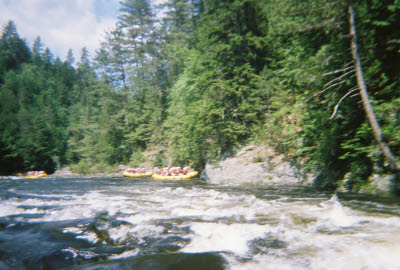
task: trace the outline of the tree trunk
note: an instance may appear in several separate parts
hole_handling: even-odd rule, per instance
[[[364,110],[365,110],[370,124],[373,130],[375,138],[378,144],[382,151],[385,158],[389,164],[391,169],[396,172],[400,171],[400,166],[395,157],[392,153],[390,148],[383,139],[382,132],[370,102],[365,81],[363,76],[360,58],[358,54],[358,49],[356,31],[354,13],[354,9],[351,1],[349,1],[349,6],[348,10],[349,14],[350,32],[351,40],[351,48],[356,71],[357,82],[360,94],[362,99]]]

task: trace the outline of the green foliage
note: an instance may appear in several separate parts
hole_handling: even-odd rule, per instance
[[[29,48],[24,40],[20,38],[17,32],[16,26],[13,21],[9,21],[4,27],[2,33],[0,41],[0,83],[3,82],[2,78],[6,72],[13,69],[17,69],[23,63],[30,60],[31,54]]]
[[[176,129],[179,125],[179,134],[172,138],[174,149],[182,149],[176,153],[176,160],[186,160],[185,156],[196,156],[196,166],[204,166],[205,159],[217,158],[233,150],[235,146],[250,136],[253,125],[261,122],[264,103],[260,98],[260,91],[255,91],[258,69],[258,58],[266,54],[266,48],[259,49],[261,43],[265,44],[262,35],[264,25],[260,26],[257,20],[263,15],[256,12],[256,2],[243,2],[238,1],[232,6],[225,3],[217,4],[209,9],[202,18],[195,34],[197,42],[194,49],[187,59],[186,71],[172,88],[171,95],[171,105],[167,122]],[[191,108],[189,113],[180,107]],[[249,10],[248,14],[242,10]]]
[[[145,161],[142,153],[140,152],[135,152],[131,154],[129,165],[133,166],[131,167],[136,167],[140,166],[141,163]]]

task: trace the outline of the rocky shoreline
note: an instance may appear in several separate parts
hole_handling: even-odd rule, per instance
[[[234,156],[225,158],[216,163],[207,163],[200,176],[201,179],[213,184],[231,185],[252,184],[285,185],[302,185],[313,186],[315,175],[305,173],[302,169],[295,166],[284,160],[283,156],[276,153],[270,148],[263,146],[250,145],[243,148]],[[387,175],[373,175],[370,179],[370,184],[359,191],[359,193],[381,196],[391,196],[392,190],[393,176]],[[122,171],[126,170],[126,165],[119,165],[119,172],[106,173],[84,174],[72,173],[68,167],[63,168],[48,176],[50,177],[64,178],[79,177],[122,177]],[[348,192],[345,188],[346,182],[345,178],[337,191],[342,192]],[[0,178],[5,179],[14,178],[5,176]]]
[[[224,184],[237,185],[249,183],[257,183],[273,185],[301,185],[312,186],[316,175],[305,173],[302,169],[295,166],[284,160],[283,156],[276,153],[271,149],[264,146],[260,146],[250,145],[242,149],[233,157],[226,158],[216,163],[208,163],[201,175],[201,178],[211,183],[218,184]],[[369,180],[369,184],[361,189],[358,193],[379,196],[393,196],[393,183],[395,182],[394,175],[372,175]],[[345,178],[337,190],[339,192],[348,192],[345,187],[347,179]]]
[[[282,155],[278,155],[270,149],[264,146],[258,146],[250,145],[240,150],[235,156],[224,159],[217,163],[207,163],[205,168],[201,173],[200,178],[214,184],[232,184],[255,183],[261,183],[277,185],[294,185],[298,184],[307,185],[312,185],[313,175],[305,175],[298,169],[285,162]],[[119,167],[120,172],[113,173],[80,174],[71,172],[68,167],[58,170],[53,174],[48,177],[57,177],[61,178],[76,177],[119,177],[127,167],[121,164]]]
[[[232,184],[255,183],[259,183],[275,185],[312,185],[312,181],[314,176],[310,174],[306,174],[299,169],[284,160],[282,155],[278,155],[271,149],[264,146],[259,146],[251,145],[242,149],[233,157],[229,157],[217,163],[208,163],[201,175],[201,178],[216,184],[224,184],[228,183]]]

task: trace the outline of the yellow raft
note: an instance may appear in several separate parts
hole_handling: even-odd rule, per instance
[[[197,176],[198,174],[198,172],[197,171],[193,171],[186,174],[173,175],[169,176],[158,174],[153,174],[152,177],[156,180],[189,180]]]
[[[140,177],[144,177],[151,176],[152,174],[152,172],[138,173],[133,173],[125,171],[123,172],[123,176],[128,177],[136,177],[136,178]]]
[[[26,179],[37,179],[39,178],[48,176],[46,172],[41,172],[43,173],[39,173],[25,176]]]

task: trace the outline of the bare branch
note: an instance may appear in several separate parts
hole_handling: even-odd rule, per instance
[[[354,72],[354,70],[351,70],[338,77],[332,80],[324,85],[324,88],[328,87],[330,84],[334,82],[342,79],[348,75]]]
[[[337,53],[333,55],[328,56],[325,60],[322,61],[323,66],[324,65],[332,59],[337,56],[339,56],[345,53],[343,52],[339,52],[341,53]]]
[[[337,83],[333,85],[332,85],[327,88],[325,88],[322,90],[316,93],[309,97],[306,101],[307,102],[312,98],[318,96],[322,94],[331,88],[337,85],[344,83],[346,81],[342,81]]]
[[[337,112],[340,105],[343,100],[353,92],[357,91],[358,89],[358,87],[353,87],[352,90],[342,97],[337,104],[334,109],[334,111],[331,117],[329,118],[332,119],[333,119]]]
[[[350,65],[354,65],[354,61],[352,61],[348,62],[348,63],[343,66],[346,67]],[[350,51],[352,49],[346,49]]]
[[[340,33],[339,36],[341,38],[351,38],[351,35],[348,34],[346,35]]]
[[[341,84],[345,83],[346,81],[342,80],[344,81],[340,81],[327,87],[320,91],[314,94],[308,98],[307,98],[305,102],[307,102],[312,98],[320,95],[330,89]],[[356,75],[353,75],[348,78],[352,78]]]
[[[340,73],[347,70],[352,69],[354,68],[354,63],[353,61],[349,63],[353,64],[353,65],[349,66],[351,67],[347,67],[340,69],[330,72],[323,74],[321,75],[323,76],[325,76],[323,77],[331,75],[333,74]]]
[[[338,85],[345,83],[347,81],[341,80],[343,81],[340,81],[325,88],[322,90],[324,91],[328,90]],[[350,77],[350,78],[354,77],[354,75]]]
[[[314,94],[308,98],[307,98],[305,102],[307,102],[312,98],[320,95],[326,91],[328,90],[326,89],[323,90]]]

